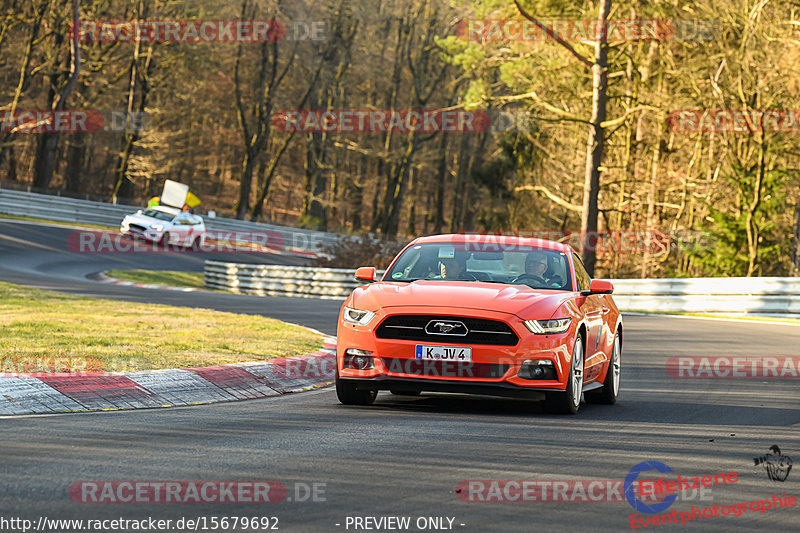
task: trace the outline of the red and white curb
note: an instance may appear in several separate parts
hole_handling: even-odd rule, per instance
[[[233,401],[260,398],[308,390],[331,383],[335,374],[336,342],[334,338],[326,338],[322,349],[303,356],[207,367],[125,372],[69,374],[0,374],[0,415],[15,415],[170,407]]]

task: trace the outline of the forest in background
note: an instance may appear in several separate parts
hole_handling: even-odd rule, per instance
[[[228,216],[348,234],[372,233],[393,242],[440,232],[580,232],[587,172],[587,136],[593,117],[593,70],[584,59],[596,59],[597,43],[586,37],[560,43],[553,39],[509,39],[487,30],[482,41],[463,33],[469,21],[525,20],[513,0],[195,0],[0,0],[0,114],[27,110],[99,110],[107,117],[138,117],[125,127],[112,127],[89,133],[28,133],[7,127],[0,128],[0,183],[136,203],[159,193],[166,178],[189,184],[206,208]],[[782,132],[771,128],[682,128],[681,110],[800,111],[800,2],[756,0],[580,1],[520,0],[520,6],[537,20],[597,20],[603,7],[609,20],[670,20],[662,39],[610,37],[605,52],[605,118],[601,117],[603,152],[598,165],[597,228],[622,240],[598,250],[595,276],[622,277],[798,275],[800,128]],[[82,42],[76,47],[69,34],[77,2],[81,20],[281,20],[286,35],[272,42]],[[493,123],[480,131],[285,132],[278,119],[286,110],[446,110],[485,111]],[[642,236],[658,235],[657,242],[642,243]]]

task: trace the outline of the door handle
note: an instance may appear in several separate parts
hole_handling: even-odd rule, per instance
[[[602,310],[603,314],[607,314],[610,310],[610,308],[606,306],[603,306]]]

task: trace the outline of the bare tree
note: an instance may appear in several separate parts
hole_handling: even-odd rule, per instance
[[[596,262],[595,242],[598,228],[598,200],[600,189],[600,172],[605,144],[604,124],[606,117],[608,74],[608,47],[606,30],[608,18],[611,8],[611,0],[599,0],[598,26],[602,29],[595,41],[594,61],[590,61],[575,50],[571,45],[556,34],[548,27],[532,16],[519,4],[519,0],[514,0],[516,7],[523,16],[541,28],[551,38],[565,48],[592,73],[592,109],[586,146],[586,163],[584,183],[583,206],[581,221],[581,232],[583,240],[583,262],[589,274],[593,275]]]
[[[55,71],[56,65],[50,78],[51,86],[51,94],[54,98],[50,99],[53,111],[60,111],[64,109],[67,100],[80,74],[81,58],[79,42],[80,34],[77,30],[80,26],[80,0],[73,0],[72,21],[72,27],[76,30],[71,32],[70,47],[70,73],[66,82],[57,94],[55,84],[58,77]],[[39,136],[34,169],[34,187],[48,188],[54,172],[57,158],[57,150],[60,133],[58,129],[51,131],[46,131]],[[54,40],[57,47],[63,40],[63,34],[57,31]]]

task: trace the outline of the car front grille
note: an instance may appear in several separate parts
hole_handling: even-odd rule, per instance
[[[376,336],[381,339],[392,339],[438,343],[455,343],[469,345],[477,345],[515,346],[520,339],[509,325],[501,321],[477,318],[434,315],[392,315],[383,320],[376,330]],[[435,328],[437,321],[456,326],[448,334]]]
[[[510,365],[500,364],[474,363],[462,363],[427,360],[392,358],[382,358],[383,363],[389,373],[425,377],[448,377],[494,379],[498,379],[504,376]]]
[[[143,233],[148,230],[147,229],[147,228],[138,224],[130,224],[129,226],[129,230]]]

